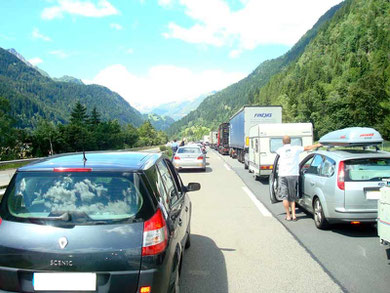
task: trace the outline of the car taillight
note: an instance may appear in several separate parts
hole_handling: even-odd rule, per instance
[[[273,169],[273,165],[261,165],[260,168],[262,170],[272,170]]]
[[[163,217],[162,213],[159,208],[156,213],[148,220],[144,222],[143,243],[142,252],[142,256],[156,255],[164,251],[167,245],[167,241],[168,239],[166,223]]]
[[[0,226],[2,222],[2,218],[0,218]]]
[[[345,188],[345,171],[344,169],[345,165],[344,161],[341,161],[339,164],[338,172],[337,177],[337,186],[340,188],[338,189],[344,190]]]
[[[144,286],[140,288],[140,293],[151,293],[151,286]]]
[[[203,160],[203,156],[200,156],[196,159],[199,160]]]
[[[92,168],[54,168],[53,171],[56,172],[91,172],[92,170]]]
[[[175,155],[174,160],[180,160],[180,157],[176,156]]]

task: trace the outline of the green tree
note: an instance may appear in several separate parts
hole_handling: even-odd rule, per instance
[[[70,120],[71,124],[75,124],[84,125],[88,122],[88,118],[87,111],[86,107],[81,104],[80,101],[78,101],[73,109],[71,113],[71,118]]]

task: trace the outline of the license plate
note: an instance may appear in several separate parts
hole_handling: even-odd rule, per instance
[[[380,197],[380,191],[367,191],[366,194],[366,199],[373,200],[378,200]]]
[[[34,290],[39,291],[96,291],[96,273],[34,273],[33,280],[33,284]]]

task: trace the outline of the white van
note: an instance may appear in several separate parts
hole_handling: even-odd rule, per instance
[[[253,172],[255,177],[264,176],[269,176],[272,171],[277,149],[283,145],[282,140],[283,136],[288,135],[291,137],[291,144],[296,145],[305,146],[313,144],[313,127],[311,123],[274,123],[270,124],[259,124],[252,127],[249,132],[249,172]]]

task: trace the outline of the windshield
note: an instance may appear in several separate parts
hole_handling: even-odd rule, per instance
[[[125,220],[134,220],[141,217],[141,210],[144,204],[145,193],[138,174],[132,173],[86,172],[63,173],[53,172],[27,172],[17,174],[5,198],[7,210],[10,216],[20,220],[26,219],[45,220],[60,220],[80,224],[92,224],[98,221],[109,222]]]
[[[381,178],[390,178],[390,158],[367,158],[363,159],[355,159],[346,161],[345,164],[346,181],[378,181],[383,179]]]

